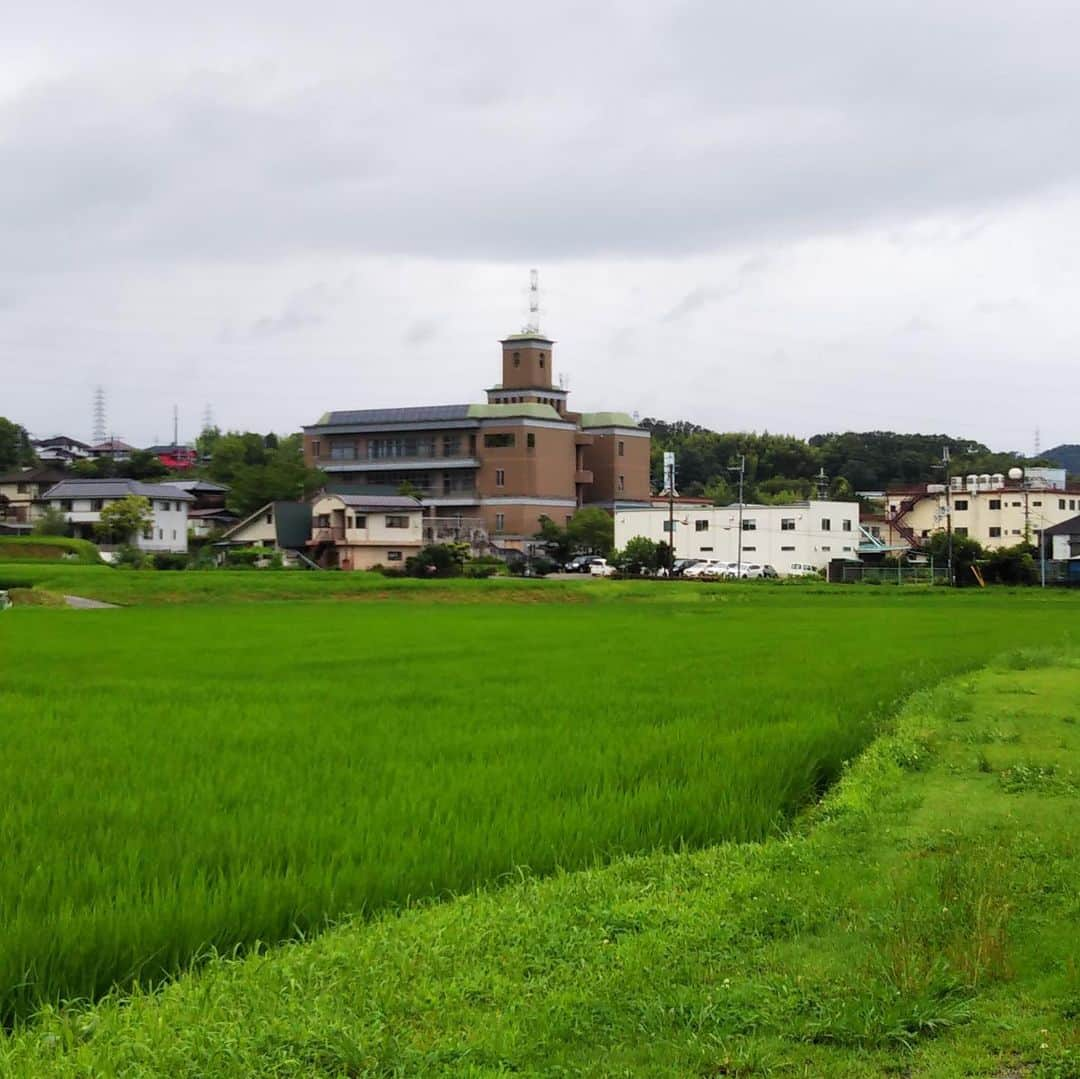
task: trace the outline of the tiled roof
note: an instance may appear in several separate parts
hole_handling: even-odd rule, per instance
[[[44,468],[35,468],[26,470],[16,470],[0,475],[0,483],[58,483],[68,478],[67,474],[56,469]]]
[[[130,479],[110,479],[96,480],[81,479],[61,481],[47,491],[43,497],[47,499],[65,499],[84,498],[97,499],[122,498],[128,495],[134,495],[164,500],[183,501],[194,501],[193,496],[172,486],[160,484],[149,484]]]
[[[413,497],[400,495],[380,495],[346,494],[336,493],[333,497],[339,498],[345,505],[355,508],[382,509],[391,509],[395,508],[412,510],[420,508],[421,503]]]

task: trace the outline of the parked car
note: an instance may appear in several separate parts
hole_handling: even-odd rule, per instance
[[[673,576],[683,576],[686,570],[702,561],[701,559],[693,558],[684,558],[675,560],[671,572]]]
[[[565,572],[572,573],[589,573],[591,565],[595,562],[600,561],[604,561],[601,556],[593,555],[585,555],[581,554],[575,556],[563,566]]]
[[[753,563],[743,563],[739,572],[742,579],[754,579],[764,577],[764,568],[763,564]]]
[[[589,573],[593,576],[599,576],[604,577],[613,575],[617,572],[615,567],[609,564],[606,559],[600,557],[596,557],[589,563]]]
[[[735,576],[737,567],[735,563],[731,563],[720,561],[713,561],[701,575],[705,577],[726,578]]]
[[[790,566],[787,576],[819,576],[819,570],[815,566],[808,564],[801,564],[795,563]]]
[[[682,576],[686,578],[697,578],[703,576],[709,576],[713,575],[712,568],[724,565],[715,559],[701,559],[683,570]]]

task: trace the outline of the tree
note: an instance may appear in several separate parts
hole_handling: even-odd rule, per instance
[[[41,516],[34,522],[33,529],[34,534],[48,536],[66,536],[70,534],[69,525],[64,515],[58,508],[50,505]]]
[[[959,535],[954,532],[952,539],[952,560],[953,580],[956,585],[962,587],[978,584],[971,568],[985,555],[982,545],[970,537]],[[924,549],[933,557],[935,565],[946,566],[948,559],[948,536],[946,531],[940,530],[932,534]]]
[[[229,508],[243,517],[271,501],[293,501],[309,497],[325,483],[325,476],[319,471],[307,468],[303,456],[302,437],[298,434],[272,438],[252,432],[230,432],[217,438],[210,463],[206,470],[209,478],[231,486],[228,502]]]
[[[135,450],[131,455],[128,461],[119,463],[121,475],[138,480],[151,480],[161,478],[168,475],[169,470],[155,455],[145,450]]]
[[[658,556],[658,546],[656,542],[646,537],[636,536],[628,540],[626,546],[616,559],[616,563],[623,572],[634,575],[638,575],[644,570],[652,573],[659,567]]]
[[[0,471],[7,471],[13,468],[33,465],[35,456],[28,434],[23,427],[3,417],[0,417]]]
[[[546,514],[539,517],[540,531],[535,534],[534,538],[540,541],[549,557],[561,565],[565,564],[570,558],[573,552],[573,543],[567,531],[559,527]]]
[[[567,529],[568,536],[575,549],[606,556],[614,548],[614,517],[603,510],[595,507],[586,507],[578,510],[572,517]]]
[[[127,544],[150,528],[153,521],[150,500],[143,496],[128,495],[123,498],[108,504],[101,510],[99,520],[95,525],[95,533],[102,542]]]

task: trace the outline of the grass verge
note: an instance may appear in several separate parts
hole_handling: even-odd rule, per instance
[[[101,562],[97,547],[88,541],[61,537],[32,535],[34,536],[0,536],[0,562],[13,561],[36,561],[59,562],[65,560],[85,565],[93,565]]]
[[[418,1075],[623,1075],[984,1076],[1065,1079],[1079,1075],[1080,783],[1079,665],[1029,653],[1007,665],[964,676],[911,698],[890,735],[878,740],[791,835],[759,844],[729,844],[696,853],[629,858],[605,868],[531,880],[339,928],[315,940],[232,962],[220,959],[159,993],[113,999],[91,1009],[45,1010],[37,1024],[0,1044],[0,1074],[8,1078],[103,1075],[191,1077]]]

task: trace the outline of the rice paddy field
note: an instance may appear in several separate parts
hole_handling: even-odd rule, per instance
[[[319,931],[337,917],[375,912],[531,874],[588,866],[626,854],[763,838],[778,831],[836,778],[906,695],[1023,643],[1064,644],[1075,626],[1078,603],[1065,595],[783,589],[578,585],[410,589],[407,603],[379,588],[361,603],[321,602],[313,582],[304,601],[232,602],[222,574],[145,574],[153,604],[111,612],[16,608],[0,618],[0,1016],[7,1025],[30,1018],[45,1002],[98,997],[115,987],[158,982],[211,952],[248,949]],[[105,598],[112,587],[138,605],[140,576],[89,567],[57,567],[60,590]],[[189,602],[167,606],[155,589],[167,585]],[[548,602],[497,602],[523,596]]]

